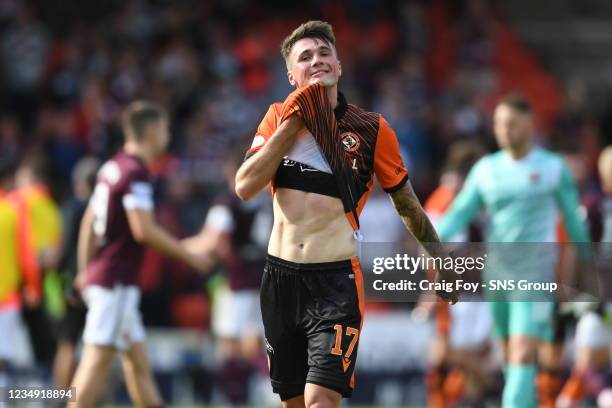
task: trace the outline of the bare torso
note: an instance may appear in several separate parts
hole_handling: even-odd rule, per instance
[[[275,193],[273,202],[274,214],[274,224],[268,249],[270,254],[285,260],[298,263],[306,263],[329,262],[348,259],[356,255],[356,247],[352,228],[345,215],[340,199],[318,194],[283,188],[279,188]]]

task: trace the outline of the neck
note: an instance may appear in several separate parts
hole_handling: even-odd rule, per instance
[[[461,189],[462,181],[462,177],[454,171],[448,171],[441,176],[440,183],[452,191],[457,192]]]
[[[128,154],[136,156],[140,158],[148,164],[153,161],[153,155],[146,149],[141,145],[131,140],[127,140],[124,146],[123,150]]]
[[[332,106],[332,110],[336,108],[338,104],[338,90],[337,85],[335,85],[330,87],[326,87],[326,92]]]
[[[510,147],[506,149],[514,160],[518,160],[523,158],[524,157],[530,152],[532,148],[532,144],[530,142],[523,145],[515,147]]]

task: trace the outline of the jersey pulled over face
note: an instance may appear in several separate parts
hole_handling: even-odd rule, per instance
[[[140,210],[151,211],[153,207],[153,195],[149,172],[141,159],[121,151],[102,166],[98,174],[96,186],[89,204],[94,216],[93,231],[100,245],[99,250],[89,264],[86,271],[86,284],[112,287],[117,284],[126,285],[135,285],[143,253],[143,247],[135,241],[128,222],[126,210]]]
[[[366,202],[373,183],[372,175],[375,174],[380,184],[387,193],[391,193],[401,188],[408,181],[408,174],[400,155],[399,144],[393,131],[381,115],[365,111],[354,105],[347,103],[341,92],[338,97],[338,104],[334,112],[339,128],[338,136],[346,161],[350,164],[356,184],[357,216],[361,211]],[[280,165],[272,184],[273,191],[277,188],[287,188],[335,197],[339,197],[329,164],[322,153],[313,136],[308,130],[301,134],[290,152]],[[247,153],[248,158],[262,148],[280,124],[282,103],[274,103],[270,108],[259,126],[251,147]],[[348,220],[355,229],[358,224],[352,213],[347,213]]]

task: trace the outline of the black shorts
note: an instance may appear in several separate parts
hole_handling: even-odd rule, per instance
[[[82,336],[87,313],[87,309],[84,304],[76,305],[66,302],[66,310],[64,315],[61,319],[58,326],[58,334],[57,336],[59,341],[66,341],[76,345]]]
[[[357,258],[335,262],[300,264],[286,261],[269,255],[265,266],[261,289],[261,305],[273,391],[284,401],[304,394],[305,383],[316,384],[336,391],[345,397],[350,397],[354,386],[354,372],[364,307],[362,276]]]

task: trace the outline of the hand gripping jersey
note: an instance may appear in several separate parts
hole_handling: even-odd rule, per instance
[[[333,110],[323,87],[317,84],[313,84],[293,92],[283,104],[278,103],[272,104],[259,127],[251,148],[247,153],[247,158],[262,148],[281,123],[293,114],[297,114],[304,120],[307,130],[300,135],[294,146],[280,166],[272,183],[273,192],[278,188],[289,188],[341,198],[349,222],[355,231],[359,229],[358,217],[366,202],[372,185],[372,176],[374,172],[381,185],[387,193],[396,192],[408,181],[408,174],[399,152],[399,144],[394,132],[380,114],[367,112],[354,105],[347,103],[343,95],[339,92],[337,108]]]

